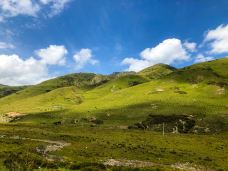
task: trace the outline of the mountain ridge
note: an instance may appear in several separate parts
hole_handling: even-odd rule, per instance
[[[30,86],[8,86],[2,85],[2,88],[0,90],[0,98],[16,93],[25,95],[19,97],[22,98],[41,94],[46,93],[59,88],[64,87],[75,86],[80,89],[87,90],[92,89],[96,87],[106,83],[112,80],[119,79],[122,77],[126,78],[135,75],[139,76],[137,79],[144,79],[139,77],[143,77],[148,80],[159,79],[172,79],[174,80],[194,83],[195,82],[202,82],[202,81],[213,84],[228,84],[228,72],[224,69],[222,70],[219,68],[228,68],[228,57],[219,59],[208,62],[205,62],[196,64],[178,69],[166,64],[157,64],[144,69],[138,72],[115,72],[109,75],[96,74],[92,73],[77,73],[69,74],[48,80],[38,84]],[[140,84],[136,82],[128,84]],[[211,68],[213,68],[218,72],[216,72]],[[225,74],[221,71],[225,70]],[[213,63],[215,66],[213,67]]]

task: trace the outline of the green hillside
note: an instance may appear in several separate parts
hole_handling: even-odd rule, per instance
[[[179,81],[183,81],[189,83],[201,83],[203,82],[209,84],[222,85],[220,86],[227,85],[228,81],[228,58],[222,58],[224,59],[220,59],[212,61],[196,64],[191,66],[180,69],[167,76],[167,78],[175,79],[175,80]]]
[[[29,98],[43,94],[47,93],[59,88],[68,87],[73,86],[78,88],[79,89],[83,90],[87,90],[92,88],[103,83],[108,81],[110,79],[106,76],[93,74],[94,73],[78,73],[76,74],[72,74],[64,76],[57,78],[52,79],[44,82],[37,85],[31,86],[27,88],[22,91],[18,92],[17,94],[13,94],[13,95],[6,98],[7,100],[12,102],[16,100],[20,100],[25,98]]]
[[[24,113],[35,112],[41,112],[53,110],[53,106],[61,106],[61,108],[68,109],[74,108],[78,100],[81,103],[87,101],[85,98],[96,100],[98,98],[108,94],[113,93],[122,89],[144,83],[149,81],[143,77],[136,75],[125,75],[116,77],[110,76],[111,78],[103,76],[97,75],[93,75],[93,77],[89,74],[85,81],[77,85],[77,83],[67,84],[70,86],[64,86],[57,88],[54,83],[62,83],[62,79],[68,78],[68,76],[61,78],[57,78],[26,89],[16,94],[0,99],[1,103],[1,109],[5,112],[15,111]],[[50,87],[54,90],[48,91],[46,90],[51,88]],[[96,78],[98,81],[94,81]]]
[[[75,168],[87,167],[85,163],[90,167],[100,170],[115,169],[120,170],[120,168],[103,167],[103,163],[109,159],[128,160],[134,163],[136,160],[157,163],[147,169],[154,169],[173,170],[174,165],[178,163],[190,163],[188,170],[192,167],[203,170],[207,167],[213,170],[224,169],[228,168],[226,160],[227,156],[228,104],[228,58],[221,59],[197,64],[180,69],[176,69],[168,65],[160,64],[147,68],[137,73],[131,72],[116,73],[109,75],[98,75],[90,73],[81,73],[68,75],[46,81],[40,84],[32,86],[13,94],[0,98],[0,111],[3,121],[10,121],[1,125],[0,130],[9,136],[30,137],[32,141],[19,140],[24,142],[23,147],[19,149],[8,139],[0,149],[0,154],[5,157],[14,158],[22,165],[18,158],[26,158],[27,162],[31,160],[36,163],[43,162],[46,168],[52,169],[52,166],[58,168],[67,168],[67,170],[73,170],[72,162]],[[48,142],[37,141],[33,143],[34,139],[50,139],[54,141],[59,140],[72,144],[57,151],[49,152],[48,157],[55,156],[53,160],[43,161],[42,155],[38,154],[34,149],[46,147]],[[6,119],[8,112],[13,112],[19,115],[14,118]],[[11,151],[12,156],[5,155],[4,150]],[[27,158],[24,149],[29,150],[28,154],[31,158]],[[0,168],[5,166],[0,157]],[[164,124],[165,136],[161,135]],[[11,160],[7,161],[12,164]]]
[[[138,74],[149,78],[152,79],[156,79],[161,78],[171,73],[176,70],[175,68],[165,64],[156,64],[156,65],[149,67],[139,72]]]

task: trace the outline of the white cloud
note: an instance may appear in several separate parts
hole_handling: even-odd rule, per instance
[[[40,0],[42,4],[46,5],[50,4],[51,11],[48,15],[49,17],[53,17],[53,16],[57,15],[63,10],[67,3],[68,3],[72,0]]]
[[[217,54],[223,53],[227,53],[228,51],[228,25],[221,25],[216,28],[216,29],[208,31],[205,37],[204,42],[209,43],[210,49],[211,47],[210,53]]]
[[[196,50],[197,44],[194,42],[185,41],[183,44],[184,47],[191,52],[195,52]]]
[[[140,55],[141,59],[129,58],[125,58],[122,62],[122,64],[126,64],[129,65],[128,71],[139,71],[149,66],[160,63],[171,64],[175,62],[185,61],[189,60],[190,57],[187,50],[183,45],[179,39],[171,38],[173,39],[167,39],[163,41],[163,42],[152,48],[147,48],[140,53]]]
[[[64,46],[51,45],[45,49],[36,50],[35,52],[38,58],[34,58],[32,57],[25,59],[15,54],[11,55],[0,54],[0,84],[11,85],[28,85],[35,84],[40,82],[52,78],[49,74],[49,65],[65,65],[65,57],[68,52]],[[92,51],[91,49],[81,49],[80,51],[75,53],[74,58],[76,65],[76,69],[82,69],[85,65],[89,64],[94,65],[99,62],[93,58]]]
[[[64,65],[66,60],[65,58],[68,52],[66,48],[64,46],[50,45],[49,47],[45,49],[41,49],[36,51],[37,56],[39,56],[40,57],[42,62],[49,65]]]
[[[37,12],[40,10],[40,6],[36,3],[35,3],[31,0],[1,0],[0,3],[0,9],[1,13],[0,13],[2,20],[5,18],[18,16],[19,15],[36,16]]]
[[[81,49],[80,51],[75,53],[73,57],[75,62],[76,62],[76,68],[77,70],[81,69],[87,64],[95,65],[96,64],[100,61],[93,59],[92,50],[90,49]]]
[[[66,48],[64,46],[50,45],[48,48],[35,51],[39,58],[40,59],[36,59],[32,57],[25,59],[22,58],[15,54],[11,55],[3,55],[5,54],[0,55],[0,84],[11,85],[26,85],[35,84],[45,80],[50,79],[50,76],[48,70],[48,66],[51,65],[64,65],[65,63],[65,55],[68,53]]]
[[[139,71],[145,68],[150,66],[151,65],[149,61],[145,60],[136,59],[131,57],[127,57],[129,58],[125,58],[122,62],[123,65],[129,65],[129,66],[128,70],[131,71]]]
[[[38,83],[49,78],[48,75],[48,71],[47,66],[40,61],[37,60],[31,57],[30,58],[25,60],[14,54],[15,55],[0,55],[0,84],[13,85],[26,85]]]
[[[0,49],[13,49],[14,47],[15,46],[9,43],[4,42],[0,42]]]
[[[40,0],[41,3],[45,5],[46,5],[52,2],[54,0]]]
[[[46,9],[47,6],[49,10],[48,13],[47,11],[49,17],[52,17],[58,14],[63,10],[67,3],[68,3],[72,0],[35,0],[37,1],[29,0],[0,0],[0,21],[4,21],[7,18],[19,16],[19,15],[36,17],[41,11]]]
[[[194,62],[195,63],[199,63],[213,60],[215,58],[213,57],[209,57],[211,56],[206,57],[202,54],[198,54]]]

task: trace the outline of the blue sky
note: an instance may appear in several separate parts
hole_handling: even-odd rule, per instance
[[[77,72],[92,72],[104,74],[109,74],[115,71],[133,70],[138,71],[146,67],[159,63],[164,63],[172,65],[176,67],[180,67],[217,58],[226,56],[228,53],[228,20],[227,14],[228,8],[228,0],[170,0],[19,0],[15,2],[12,0],[2,0],[0,3],[0,84],[18,85],[27,84],[33,84],[57,76]]]

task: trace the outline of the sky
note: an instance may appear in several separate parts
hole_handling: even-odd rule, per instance
[[[27,85],[36,84],[48,79],[71,73],[82,72],[92,72],[102,74],[110,74],[117,71],[139,71],[154,64],[163,63],[171,65],[178,68],[223,57],[228,56],[228,0],[0,0],[0,84],[11,85]]]

